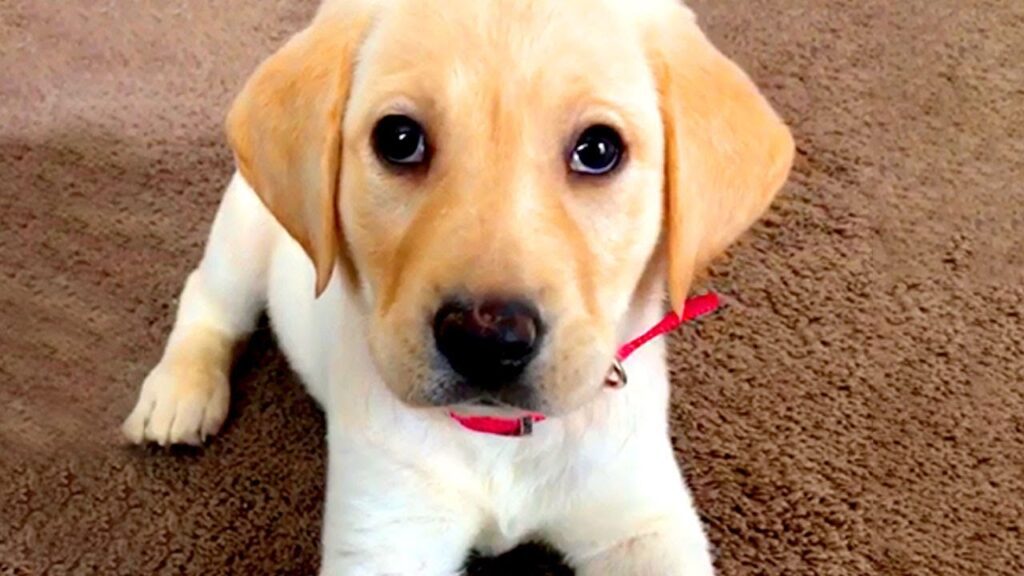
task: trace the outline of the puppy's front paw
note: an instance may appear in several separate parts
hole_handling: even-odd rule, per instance
[[[228,376],[219,366],[203,366],[180,362],[175,363],[162,361],[150,373],[144,381],[139,399],[134,409],[122,425],[122,430],[126,437],[134,443],[154,442],[162,446],[177,444],[201,445],[207,437],[217,433],[224,422],[228,412],[230,394]]]

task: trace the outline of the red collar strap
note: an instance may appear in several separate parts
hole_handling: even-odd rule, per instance
[[[646,332],[622,345],[617,352],[607,380],[607,385],[616,388],[624,386],[628,380],[622,364],[636,350],[651,340],[676,329],[681,325],[716,311],[720,306],[720,300],[717,294],[708,293],[687,299],[682,314],[678,315],[671,311],[660,321]],[[450,412],[450,417],[469,430],[482,433],[505,436],[526,436],[532,433],[533,425],[545,419],[544,414],[532,413],[519,418],[501,418],[485,416],[466,416]]]

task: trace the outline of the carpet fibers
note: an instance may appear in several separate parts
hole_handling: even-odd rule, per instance
[[[703,0],[694,4],[713,40],[751,73],[793,128],[799,147],[793,176],[769,215],[713,269],[708,283],[731,298],[729,310],[672,336],[674,442],[708,530],[722,575],[1024,575],[1024,54],[1024,1],[1000,0]],[[235,370],[232,412],[225,430],[203,451],[136,449],[123,446],[116,427],[133,405],[139,384],[160,353],[184,278],[198,257],[232,162],[220,128],[228,104],[254,66],[303,24],[315,8],[311,0],[96,1],[0,0],[0,574],[310,574],[316,572],[323,491],[324,422],[263,329]],[[475,565],[477,574],[557,574],[534,548]]]

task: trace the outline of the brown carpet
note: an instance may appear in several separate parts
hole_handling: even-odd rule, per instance
[[[705,0],[695,5],[714,39],[750,71],[794,128],[800,150],[793,177],[769,217],[714,270],[712,284],[736,301],[728,311],[673,339],[675,386],[673,420],[676,442],[724,575],[1024,575],[1024,1],[846,0]],[[120,444],[116,426],[132,407],[140,380],[159,356],[183,280],[198,256],[231,164],[220,127],[227,105],[251,69],[312,14],[313,0],[130,2],[0,0],[0,574],[205,574],[314,573],[317,562],[324,450],[322,420],[263,330],[236,371],[232,413],[225,432],[203,451],[130,450]],[[481,569],[481,573],[534,573],[508,560]]]

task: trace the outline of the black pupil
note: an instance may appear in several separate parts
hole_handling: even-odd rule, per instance
[[[410,118],[404,116],[392,115],[381,119],[374,132],[374,143],[377,153],[383,158],[391,162],[404,163],[415,161],[414,157],[420,148],[423,135],[422,130],[418,124]]]
[[[597,172],[607,171],[614,167],[618,160],[620,152],[619,138],[612,129],[602,126],[598,126],[586,130],[581,136],[574,151],[580,164],[590,170]]]

